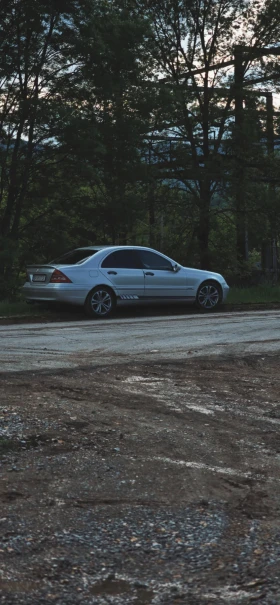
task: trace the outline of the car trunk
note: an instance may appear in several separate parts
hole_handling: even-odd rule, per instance
[[[27,276],[27,280],[34,285],[38,284],[39,286],[46,285],[50,282],[51,277],[56,267],[51,265],[31,265],[26,268]]]

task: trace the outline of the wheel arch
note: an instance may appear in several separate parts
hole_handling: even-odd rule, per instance
[[[197,292],[199,289],[199,288],[205,284],[211,283],[218,287],[222,294],[222,286],[219,281],[214,278],[205,278],[207,279],[203,279],[199,284],[197,288]]]
[[[105,288],[109,290],[112,294],[114,297],[116,303],[117,299],[117,294],[113,287],[112,286],[107,284],[108,283],[99,283],[101,284],[97,284],[90,289],[86,294],[84,302],[86,302],[87,299],[90,294],[97,288]]]

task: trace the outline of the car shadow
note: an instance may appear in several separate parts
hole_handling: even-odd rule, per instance
[[[193,305],[188,305],[180,303],[174,303],[171,305],[164,304],[148,305],[141,305],[121,306],[116,308],[112,315],[105,319],[108,321],[112,321],[122,319],[132,319],[153,317],[186,315],[187,316],[204,314],[205,312],[198,309]],[[49,305],[44,308],[50,321],[88,321],[89,319],[85,314],[83,307],[79,306],[72,306],[62,304],[58,305]],[[92,318],[92,321],[99,321],[99,319]],[[39,319],[34,316],[33,321]],[[42,310],[42,316],[44,315],[43,308]],[[217,311],[221,311],[220,307]]]

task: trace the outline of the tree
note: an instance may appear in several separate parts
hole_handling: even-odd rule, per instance
[[[139,182],[145,178],[143,155],[145,133],[149,130],[150,114],[154,103],[150,90],[144,83],[150,80],[153,67],[151,56],[147,51],[151,32],[147,20],[137,13],[130,2],[115,1],[97,3],[90,18],[80,25],[77,46],[81,67],[76,79],[76,87],[81,103],[80,110],[87,120],[89,125],[94,121],[98,129],[102,149],[98,158],[92,157],[89,152],[85,158],[87,165],[95,165],[98,172],[91,182],[95,200],[99,199],[99,211],[105,219],[109,241],[113,243],[126,243],[128,235],[139,212],[139,202],[137,192]]]
[[[67,3],[61,0],[1,0],[0,9],[2,18],[0,44],[1,52],[0,75],[0,134],[1,138],[0,157],[0,246],[2,253],[1,273],[8,271],[16,252],[21,219],[28,200],[30,188],[40,173],[43,161],[51,162],[57,151],[54,143],[57,135],[59,119],[64,109],[57,91],[61,78],[75,69],[71,54],[73,16],[81,6],[81,2],[73,0]]]
[[[229,137],[233,118],[232,114],[237,93],[233,77],[233,67],[227,64],[228,60],[232,60],[235,45],[246,42],[251,48],[241,62],[242,78],[250,71],[254,70],[256,61],[254,49],[276,43],[279,38],[280,23],[278,18],[280,6],[279,0],[268,0],[264,2],[258,2],[238,0],[161,0],[137,0],[137,6],[144,14],[148,14],[153,23],[155,55],[159,73],[165,77],[165,86],[172,87],[174,99],[173,108],[173,118],[169,123],[180,137],[185,149],[185,173],[181,170],[179,177],[191,193],[198,210],[197,234],[200,252],[200,266],[209,270],[211,266],[209,239],[211,224],[212,199],[221,188],[230,166],[225,158],[224,141]],[[239,155],[239,167],[242,163],[242,142],[237,151]]]
[[[59,214],[65,213],[65,225],[70,215],[76,215],[78,224],[88,223],[82,239],[101,233],[103,241],[124,241],[139,210],[139,200],[135,192],[138,182],[143,174],[141,151],[143,137],[149,118],[149,96],[141,84],[151,69],[145,55],[145,46],[149,35],[147,22],[121,2],[97,0],[36,0],[0,0],[3,17],[0,43],[2,52],[0,71],[1,92],[0,99],[0,240],[1,272],[5,283],[18,253],[21,240],[26,242],[41,218],[40,227],[43,231],[51,216],[59,224]],[[78,227],[76,243],[80,244]],[[41,241],[35,236],[36,246]],[[57,227],[53,224],[53,235]]]

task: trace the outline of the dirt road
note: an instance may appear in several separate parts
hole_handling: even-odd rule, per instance
[[[268,311],[251,313],[216,313],[212,315],[187,314],[183,315],[128,317],[124,319],[119,316],[111,320],[95,321],[76,321],[55,323],[6,326],[0,326],[0,370],[9,370],[16,371],[24,369],[73,368],[89,363],[102,364],[130,361],[143,361],[169,358],[186,359],[190,356],[239,355],[246,353],[271,352],[280,350],[280,311]]]
[[[278,605],[280,601],[280,529],[279,525],[280,467],[279,427],[280,423],[279,312],[267,313],[159,318],[121,319],[104,322],[1,327],[0,418],[0,558],[0,596],[4,605],[167,605],[250,604]]]

